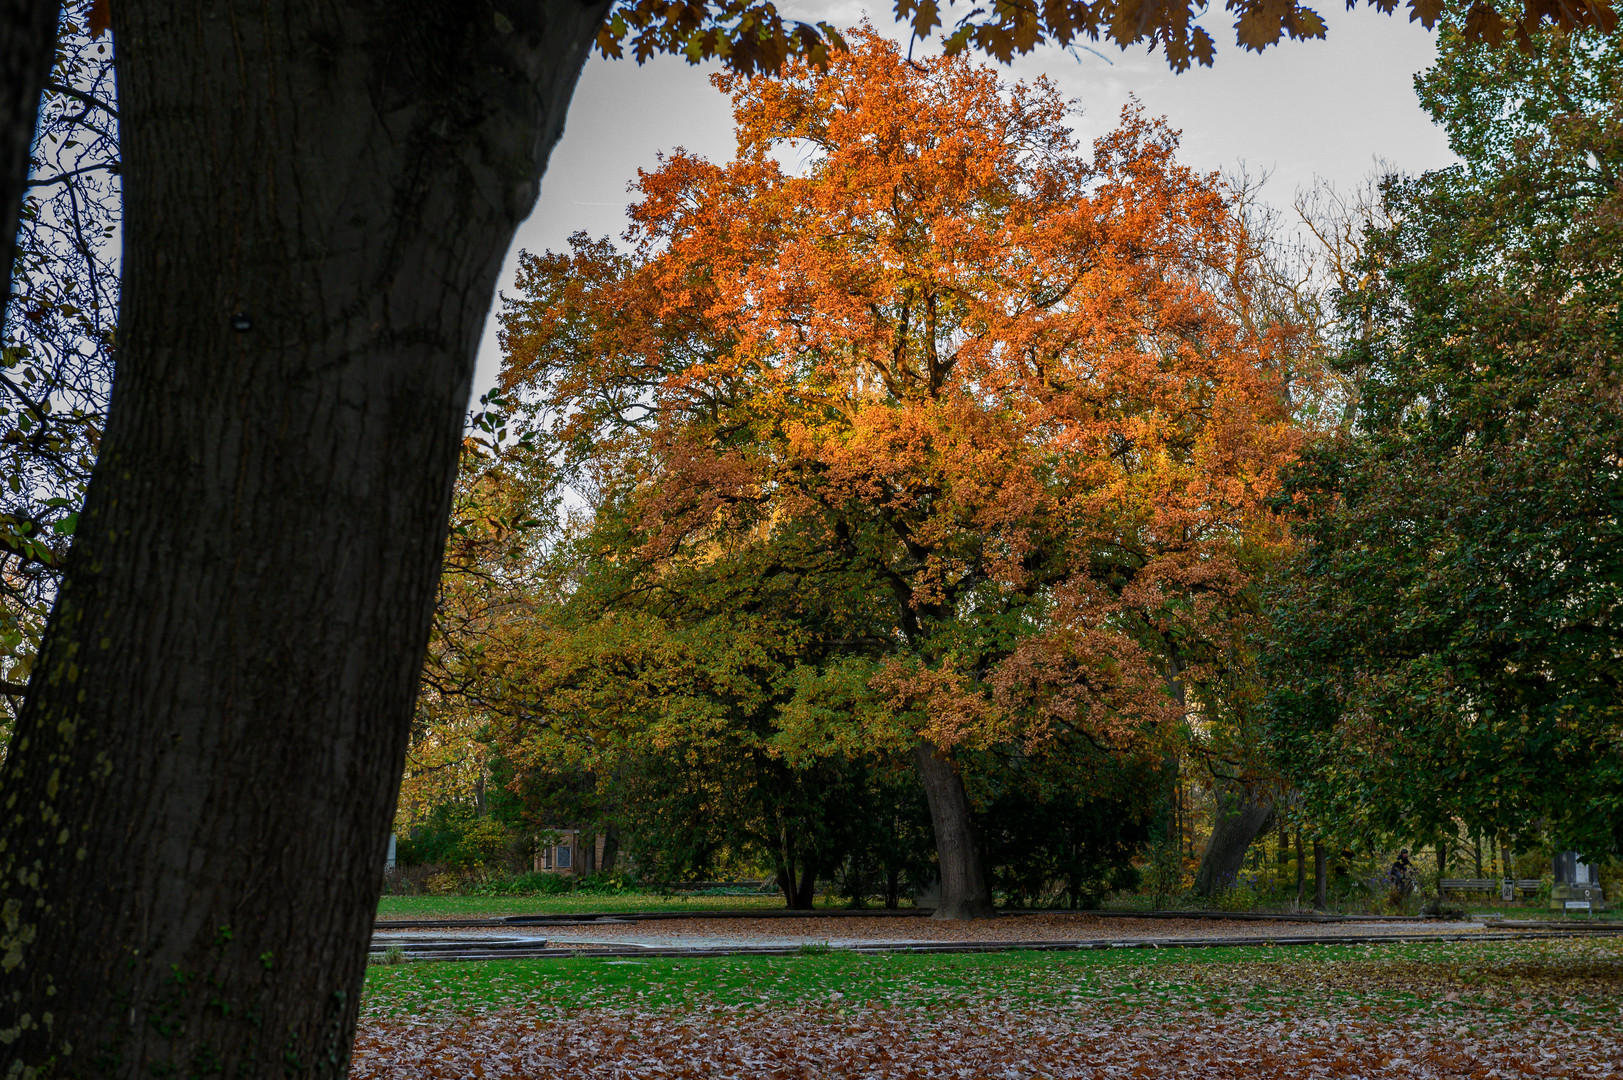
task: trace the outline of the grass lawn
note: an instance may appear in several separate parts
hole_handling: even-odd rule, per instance
[[[784,908],[784,899],[778,894],[722,895],[663,894],[629,891],[610,894],[575,893],[545,896],[471,896],[449,895],[384,896],[380,898],[377,918],[382,919],[426,919],[586,912],[705,911],[756,908]]]
[[[821,955],[690,959],[530,960],[380,966],[369,969],[353,1077],[464,1076],[476,1061],[485,1077],[692,1075],[711,1077],[948,1075],[1212,1077],[1469,1076],[1473,1075],[1623,1077],[1623,942],[1599,940],[906,956]]]

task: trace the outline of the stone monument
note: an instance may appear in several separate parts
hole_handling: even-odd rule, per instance
[[[1607,908],[1594,866],[1579,861],[1577,852],[1567,851],[1559,854],[1554,861],[1554,880],[1549,905],[1551,909],[1569,911],[1601,911]]]

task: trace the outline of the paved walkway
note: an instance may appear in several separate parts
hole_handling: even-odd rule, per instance
[[[1481,923],[1410,919],[1262,918],[1252,915],[1192,917],[1172,912],[1156,917],[1057,912],[1014,914],[977,922],[935,922],[924,917],[866,916],[856,913],[798,915],[785,912],[762,918],[750,915],[671,917],[599,916],[586,919],[550,918],[542,925],[497,920],[415,927],[396,922],[378,928],[372,943],[374,953],[400,947],[412,959],[485,959],[499,957],[591,955],[609,957],[793,953],[809,947],[869,952],[957,952],[1171,947],[1188,948],[1251,944],[1328,944],[1484,940],[1623,933],[1623,925],[1587,929],[1566,926],[1517,928],[1485,926]]]
[[[808,916],[798,919],[696,918],[642,923],[548,927],[545,935],[556,944],[579,943],[635,945],[644,948],[724,948],[744,946],[787,947],[825,943],[834,948],[944,944],[1032,944],[1095,940],[1175,940],[1216,936],[1241,940],[1266,940],[1284,937],[1344,937],[1349,934],[1385,936],[1480,931],[1480,924],[1439,924],[1431,922],[1318,922],[1105,917],[1087,913],[1047,913],[1009,916],[972,922],[938,922],[924,918],[913,919]]]

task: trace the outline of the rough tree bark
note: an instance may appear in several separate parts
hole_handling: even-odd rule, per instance
[[[5,270],[8,286],[22,201],[29,175],[29,153],[37,122],[42,92],[51,71],[61,7],[60,0],[0,0],[0,109],[0,270]],[[0,324],[5,313],[0,307]]]
[[[941,898],[932,918],[947,920],[966,920],[992,917],[994,913],[988,884],[973,831],[969,801],[961,776],[949,758],[930,742],[922,740],[915,752],[915,762],[931,813],[940,876]]]
[[[1259,794],[1239,787],[1218,791],[1213,831],[1202,857],[1195,883],[1196,894],[1210,896],[1219,889],[1232,886],[1237,880],[1250,845],[1267,825],[1273,814],[1272,803]]]
[[[528,212],[605,4],[565,0],[271,0],[121,0],[114,4],[126,206],[123,306],[110,419],[57,605],[0,780],[0,1075],[108,1075],[344,1076],[403,752],[429,622],[474,355],[501,262],[517,224]]]

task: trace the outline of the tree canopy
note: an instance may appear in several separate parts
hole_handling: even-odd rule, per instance
[[[951,0],[895,0],[894,13],[922,41],[941,31],[949,56],[973,49],[1004,61],[1049,42],[1063,47],[1084,41],[1113,43],[1124,49],[1141,44],[1162,51],[1175,72],[1213,63],[1217,43],[1195,20],[1209,8],[1204,0],[1095,0],[1091,2],[975,5],[955,18]],[[692,62],[715,58],[742,74],[774,71],[789,57],[821,64],[844,43],[835,27],[783,19],[774,3],[745,1],[667,3],[662,0],[626,0],[616,5],[598,36],[598,47],[606,56],[622,56],[628,44],[639,62],[659,52],[686,55]],[[1540,27],[1614,29],[1617,17],[1611,5],[1595,0],[1572,4],[1549,0],[1493,3],[1472,0],[1454,26],[1466,39],[1497,44],[1509,38],[1525,46]],[[1324,38],[1326,23],[1317,11],[1289,0],[1230,0],[1236,44],[1258,53],[1284,39]],[[1409,18],[1431,29],[1445,12],[1445,0],[1408,0]],[[1398,10],[1398,0],[1367,0],[1368,6],[1388,15]],[[1347,0],[1348,11],[1357,8],[1357,0]]]
[[[728,715],[748,716],[770,754],[805,758],[873,751],[938,757],[1008,745],[1036,752],[1068,743],[1139,754],[1184,720],[1178,692],[1217,693],[1251,576],[1248,546],[1270,542],[1262,501],[1294,446],[1276,354],[1289,334],[1242,325],[1225,295],[1234,218],[1223,186],[1176,163],[1176,135],[1134,108],[1085,154],[1064,126],[1066,104],[1048,83],[1010,84],[959,57],[907,62],[895,45],[862,28],[825,69],[794,61],[778,77],[717,77],[734,101],[739,157],[723,166],[677,151],[639,180],[628,251],[577,235],[568,251],[521,258],[520,298],[504,314],[502,390],[535,418],[538,446],[595,505],[575,633],[587,650],[564,667],[539,647],[524,682],[553,688],[548,708],[596,721],[646,707],[656,730],[711,731]]]
[[[1618,315],[1619,42],[1610,34],[1546,32],[1536,35],[1532,51],[1468,42],[1456,20],[1444,31],[1441,61],[1418,81],[1422,100],[1447,131],[1461,165],[1384,186],[1389,226],[1371,230],[1360,281],[1340,298],[1358,332],[1344,343],[1341,363],[1362,373],[1353,431],[1316,444],[1286,486],[1304,550],[1273,590],[1272,707],[1277,744],[1315,811],[1349,829],[1420,838],[1460,817],[1473,828],[1517,838],[1544,829],[1548,840],[1598,853],[1623,845],[1623,715],[1619,706],[1623,657],[1623,392]]]

